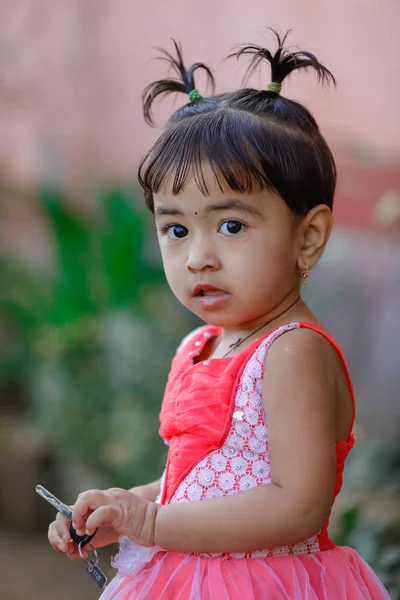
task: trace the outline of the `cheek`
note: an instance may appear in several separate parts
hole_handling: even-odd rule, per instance
[[[172,252],[167,248],[160,246],[163,265],[166,278],[169,285],[174,293],[176,293],[183,287],[184,279],[184,266],[182,263],[182,256],[179,256],[179,253]]]
[[[249,246],[236,254],[235,258],[231,263],[232,269],[241,273],[241,277],[250,284],[252,283],[263,288],[272,286],[282,278],[287,278],[288,274],[295,268],[295,261],[294,261],[291,242],[287,239],[278,238],[278,236],[260,236],[254,245]]]

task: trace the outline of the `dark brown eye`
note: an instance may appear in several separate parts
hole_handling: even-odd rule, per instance
[[[172,240],[180,239],[185,238],[188,232],[187,228],[184,227],[179,225],[173,225],[168,227],[167,232],[168,237]]]
[[[240,221],[234,220],[230,220],[223,222],[220,228],[221,233],[222,233],[226,235],[233,235],[237,234],[241,232],[244,226]]]

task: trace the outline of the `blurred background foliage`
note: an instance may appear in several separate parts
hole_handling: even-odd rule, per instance
[[[378,575],[388,590],[392,600],[400,600],[400,527],[399,514],[400,492],[400,449],[396,439],[389,442],[371,443],[364,440],[349,458],[349,463],[346,467],[344,484],[345,488],[345,505],[337,510],[335,532],[333,536],[335,543],[352,547],[358,551]]]
[[[93,211],[82,214],[62,192],[49,186],[41,186],[35,197],[39,215],[45,220],[51,251],[50,265],[35,267],[2,248],[0,252],[0,323],[1,341],[0,384],[4,395],[17,389],[24,405],[23,418],[38,428],[50,443],[57,464],[54,472],[60,473],[63,492],[73,496],[93,482],[99,485],[128,487],[159,477],[165,461],[165,449],[157,434],[159,409],[170,360],[179,341],[191,326],[191,317],[173,303],[167,288],[148,217],[136,200],[136,188],[108,187],[96,191]]]

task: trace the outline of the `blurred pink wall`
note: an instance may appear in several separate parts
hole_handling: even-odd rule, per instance
[[[396,164],[400,159],[400,122],[399,118],[400,72],[398,68],[400,7],[399,0],[338,0],[334,1],[298,0],[265,1],[257,0],[180,0],[136,2],[131,0],[69,0],[65,2],[50,0],[1,0],[0,55],[0,160],[20,179],[27,182],[43,176],[66,182],[122,178],[130,180],[135,176],[137,161],[159,133],[144,124],[141,112],[141,92],[147,83],[165,75],[165,66],[160,61],[149,61],[156,55],[155,46],[171,47],[170,36],[182,42],[187,63],[202,60],[214,68],[220,91],[239,87],[246,63],[222,62],[233,46],[241,42],[272,43],[264,28],[271,25],[283,32],[293,29],[289,42],[314,52],[338,79],[338,89],[321,89],[312,74],[294,74],[284,85],[283,94],[307,104],[341,161],[350,156],[364,164],[383,165]],[[261,77],[255,76],[250,82],[263,88],[269,81],[269,73],[266,67]],[[169,115],[172,107],[165,104],[156,114],[160,122]],[[184,97],[176,97],[176,105],[184,101]],[[197,88],[204,91],[201,78]]]

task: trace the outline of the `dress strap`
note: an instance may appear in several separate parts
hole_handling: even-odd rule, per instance
[[[210,328],[206,325],[204,325],[196,328],[187,334],[181,341],[176,351],[177,354],[180,351],[195,338],[199,334],[203,332],[205,332]]]
[[[323,329],[311,323],[305,322],[299,322],[300,327],[310,329],[318,333],[324,337],[335,349],[340,359],[345,371],[347,377],[348,383],[350,390],[352,403],[353,413],[351,424],[350,432],[352,432],[354,426],[356,415],[356,404],[354,387],[353,383],[347,362],[343,351],[339,345],[334,338]]]
[[[205,325],[197,328],[192,331],[187,335],[183,339],[176,350],[175,357],[180,356],[189,356],[192,360],[201,353],[204,347],[209,341],[211,338],[219,336],[222,331],[220,327],[209,325]]]

